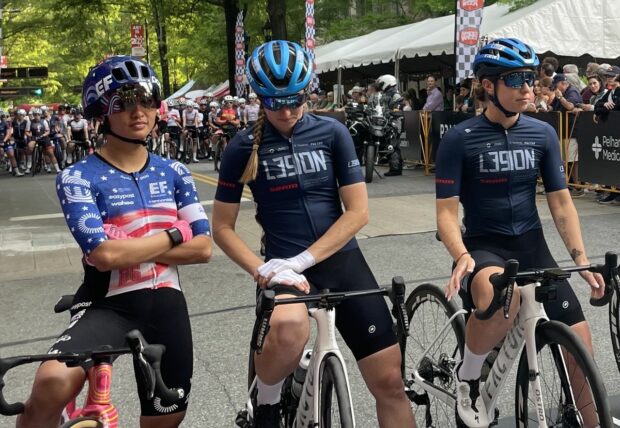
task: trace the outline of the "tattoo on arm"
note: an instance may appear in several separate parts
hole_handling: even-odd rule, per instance
[[[583,252],[575,248],[573,248],[570,253],[572,259],[575,261],[579,256],[583,254]]]
[[[568,235],[567,224],[568,222],[566,217],[560,216],[557,220],[557,228],[563,241],[568,245]]]

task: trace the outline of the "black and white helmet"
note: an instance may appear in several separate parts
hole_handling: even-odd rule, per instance
[[[379,90],[384,91],[388,89],[397,85],[397,81],[395,77],[392,75],[386,74],[377,78],[375,82]]]

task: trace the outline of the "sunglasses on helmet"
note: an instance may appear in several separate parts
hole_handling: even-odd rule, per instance
[[[283,97],[261,97],[260,99],[263,106],[267,109],[273,111],[278,111],[284,107],[288,107],[290,109],[294,109],[298,108],[303,105],[306,101],[306,93],[302,94],[297,94],[289,96]]]
[[[159,108],[161,100],[159,99],[159,95],[154,92],[150,83],[140,82],[140,83],[124,86],[116,90],[112,98],[115,105],[114,111],[117,112],[131,110],[135,109],[139,105],[146,109],[154,109]]]
[[[536,79],[536,73],[532,71],[515,71],[499,76],[498,79],[503,80],[506,86],[514,89],[518,89],[522,88],[523,84],[527,83],[529,87],[532,87],[534,82]]]

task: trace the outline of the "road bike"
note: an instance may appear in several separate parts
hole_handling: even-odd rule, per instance
[[[548,319],[542,304],[556,299],[558,282],[567,278],[574,272],[583,271],[599,272],[604,276],[606,284],[610,282],[609,272],[617,268],[617,255],[608,252],[604,265],[595,265],[542,269],[518,272],[518,261],[507,260],[503,274],[491,274],[494,295],[491,305],[484,311],[478,309],[473,314],[479,319],[490,319],[497,310],[502,310],[507,319],[516,280],[526,285],[519,286],[521,301],[519,312],[499,349],[484,368],[480,393],[486,407],[491,426],[498,424],[499,414],[496,405],[499,393],[505,385],[512,366],[518,360],[515,390],[515,420],[518,427],[613,427],[606,390],[597,366],[579,337],[565,324]],[[455,426],[456,387],[453,372],[455,367],[462,357],[465,340],[465,317],[467,312],[445,298],[443,290],[432,284],[422,284],[414,289],[408,297],[405,305],[411,330],[400,338],[403,355],[403,375],[406,392],[414,407],[414,413],[419,427],[442,427]]]
[[[261,353],[265,338],[269,330],[269,321],[276,305],[303,303],[315,304],[308,309],[309,316],[315,320],[317,325],[317,334],[313,348],[304,350],[298,369],[286,378],[282,387],[281,400],[282,426],[289,428],[316,427],[320,428],[339,427],[350,428],[355,426],[355,421],[348,376],[345,363],[336,340],[335,315],[335,307],[345,299],[360,298],[364,296],[388,295],[392,303],[392,313],[396,320],[396,329],[405,329],[406,320],[404,302],[405,286],[402,277],[395,277],[392,281],[392,286],[369,290],[345,292],[331,292],[326,289],[315,295],[276,299],[274,290],[266,290],[261,293],[256,309],[257,321],[253,332],[251,346],[257,353]],[[252,428],[256,393],[256,380],[253,363],[253,351],[250,356],[248,383],[249,389],[246,407],[237,414],[236,425],[243,428]]]
[[[71,352],[51,354],[28,355],[4,358],[0,358],[0,414],[7,416],[14,416],[24,412],[24,403],[20,402],[9,404],[4,397],[3,390],[5,386],[4,377],[8,371],[15,367],[27,364],[54,360],[65,363],[68,367],[75,367],[91,359],[93,364],[87,373],[88,387],[84,407],[77,407],[75,398],[65,407],[61,422],[61,428],[118,428],[118,412],[111,400],[112,363],[115,358],[121,355],[132,354],[137,381],[146,393],[148,400],[158,400],[164,405],[175,402],[184,397],[185,393],[183,389],[169,389],[163,381],[160,369],[165,346],[157,344],[148,344],[138,330],[133,330],[126,334],[127,348],[114,349],[104,345],[100,349],[82,352]],[[69,309],[74,296],[63,296],[55,306],[55,312],[62,312]]]
[[[233,137],[237,131],[236,129],[219,129],[214,133],[217,137],[217,139],[213,149],[214,151],[213,157],[214,165],[214,170],[219,173],[219,168],[222,158],[225,149],[228,143]]]
[[[605,295],[600,299],[590,299],[590,304],[597,307],[600,307],[608,305],[609,323],[611,341],[614,353],[614,357],[619,371],[620,371],[620,332],[619,328],[620,316],[620,304],[619,300],[620,292],[620,275],[618,267],[610,267],[609,272],[605,272],[603,275],[610,278],[610,282],[606,284]]]
[[[32,157],[32,164],[31,173],[33,177],[37,174],[41,172],[45,165],[46,160],[44,158],[45,144],[46,142],[44,138],[36,138],[35,141],[35,146],[33,150]]]

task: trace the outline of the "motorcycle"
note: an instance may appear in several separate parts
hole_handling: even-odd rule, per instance
[[[361,165],[364,165],[364,174],[366,183],[372,182],[375,166],[381,163],[385,163],[394,151],[394,145],[398,142],[399,130],[397,122],[402,115],[402,112],[387,112],[385,115],[380,106],[371,107],[360,105],[356,103],[351,103],[344,108],[347,115],[347,126],[353,139],[357,155]]]

